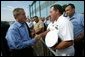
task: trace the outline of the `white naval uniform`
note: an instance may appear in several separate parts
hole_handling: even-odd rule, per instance
[[[72,24],[66,16],[65,18],[62,14],[58,19],[56,22],[55,20],[53,24],[52,22],[48,25],[47,30],[49,29],[50,30],[55,30],[55,29],[59,30],[58,37],[63,41],[74,40],[73,37],[73,25]],[[57,56],[73,56],[74,54],[74,49],[73,45],[67,48],[59,50],[57,48],[56,51]]]

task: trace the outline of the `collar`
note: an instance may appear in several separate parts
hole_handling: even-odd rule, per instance
[[[20,27],[24,24],[26,23],[20,23],[22,22],[15,21],[15,23],[16,23],[18,27]]]
[[[70,19],[71,20],[75,19],[76,17],[76,11],[74,14]]]

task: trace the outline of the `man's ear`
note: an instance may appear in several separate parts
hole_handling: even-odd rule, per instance
[[[75,11],[74,7],[72,10]]]
[[[60,11],[58,10],[54,11],[56,12],[56,14]]]

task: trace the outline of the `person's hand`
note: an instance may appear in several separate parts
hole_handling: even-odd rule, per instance
[[[36,35],[35,38],[36,40],[40,40],[42,37],[40,35]]]
[[[31,31],[31,35],[34,39],[35,35],[35,30],[32,29]]]

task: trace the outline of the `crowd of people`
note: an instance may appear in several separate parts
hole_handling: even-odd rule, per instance
[[[45,17],[47,18],[43,17],[34,16],[30,18],[28,17],[26,17],[25,12],[23,8],[18,8],[14,9],[13,14],[16,21],[10,26],[7,33],[5,38],[6,38],[9,48],[11,57],[12,56],[33,56],[33,51],[32,46],[37,45],[35,44],[39,45],[40,41],[39,43],[39,40],[44,39],[45,39],[46,34],[50,31],[55,30],[57,28],[58,31],[59,29],[58,37],[60,40],[60,42],[56,45],[53,47],[58,55],[59,56],[84,56],[84,15],[80,13],[78,13],[75,11],[75,7],[74,4],[70,4],[62,6],[58,4],[54,4],[56,5],[52,5],[50,8],[50,12],[49,16]]]

